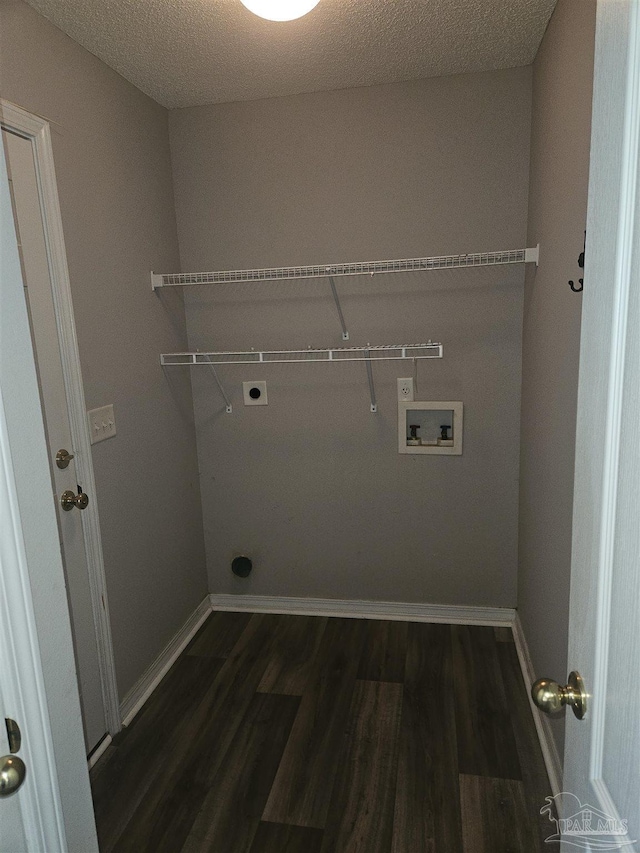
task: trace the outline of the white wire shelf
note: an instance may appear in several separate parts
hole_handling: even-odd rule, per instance
[[[443,357],[443,344],[430,342],[424,343],[369,346],[361,347],[295,350],[232,352],[187,352],[164,354],[160,356],[161,366],[187,366],[232,364],[301,363],[331,363],[353,361],[365,362],[389,360],[417,360]]]
[[[304,279],[328,278],[342,276],[371,275],[393,273],[426,271],[511,264],[534,263],[538,264],[539,256],[539,246],[533,248],[431,257],[304,266],[189,273],[163,274],[151,273],[152,286],[153,290],[165,287]]]

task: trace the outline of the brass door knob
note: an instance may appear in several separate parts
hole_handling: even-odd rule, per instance
[[[88,495],[80,490],[78,494],[75,497],[75,503],[78,509],[83,510],[88,506],[89,500]]]
[[[539,679],[532,685],[531,694],[534,702],[539,709],[545,713],[552,715],[560,711],[564,706],[568,705],[572,707],[575,716],[579,719],[583,719],[587,711],[587,695],[582,678],[577,671],[573,671],[569,674],[567,686],[563,687],[556,682],[545,678]]]
[[[83,511],[88,506],[89,500],[88,496],[79,488],[78,494],[76,494],[70,490],[66,490],[61,496],[60,501],[62,506],[65,511],[70,511],[75,507]]]
[[[17,755],[6,755],[0,758],[0,796],[7,796],[18,790],[24,781],[26,774],[26,767],[23,761]]]

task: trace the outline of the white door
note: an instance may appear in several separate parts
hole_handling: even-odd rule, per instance
[[[82,522],[79,509],[63,510],[60,501],[61,495],[69,490],[76,494],[79,483],[74,458],[62,470],[56,461],[56,453],[65,449],[71,456],[76,454],[72,439],[55,315],[47,252],[33,148],[31,140],[3,129],[2,134],[6,155],[24,279],[45,422],[52,486],[52,495],[57,511],[70,606],[87,752],[91,751],[106,734],[106,725],[98,651]]]
[[[640,216],[638,191],[640,142],[640,17],[638,0],[602,0],[598,2],[591,161],[579,390],[571,590],[569,666],[583,676],[588,696],[587,716],[581,721],[568,712],[562,805],[562,851],[615,849],[640,850]]]
[[[2,839],[0,843],[0,849],[5,850],[20,851],[28,849],[21,813],[18,802],[19,792],[7,797],[3,797],[0,801],[0,825],[2,829]],[[0,762],[3,766],[5,761],[10,752],[6,726],[2,724],[0,731]],[[3,719],[11,713],[16,714],[15,710],[9,711],[10,702],[4,698],[0,692],[0,707],[2,711]],[[0,691],[2,687],[2,681],[0,681]],[[22,759],[21,755],[15,757]]]
[[[98,850],[92,809],[63,572],[39,396],[3,149],[0,145],[0,649],[0,762],[4,767],[11,750],[23,761],[27,771],[23,784],[13,794],[3,790],[0,799],[0,853],[90,853]],[[5,718],[15,719],[21,729],[21,743],[9,743]]]

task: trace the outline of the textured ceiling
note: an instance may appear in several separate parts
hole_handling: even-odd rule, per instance
[[[293,22],[276,23],[257,18],[237,0],[28,0],[29,4],[148,95],[167,107],[181,107],[359,86],[444,75],[521,66],[532,62],[557,0],[322,0],[310,14]]]

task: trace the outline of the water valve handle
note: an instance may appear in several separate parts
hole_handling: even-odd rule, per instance
[[[448,432],[451,428],[451,425],[440,425],[441,435],[441,440],[450,440],[450,435],[449,437]]]
[[[409,425],[410,433],[411,433],[410,438],[413,439],[417,439],[417,430],[421,428],[419,424],[415,424],[413,425]]]

